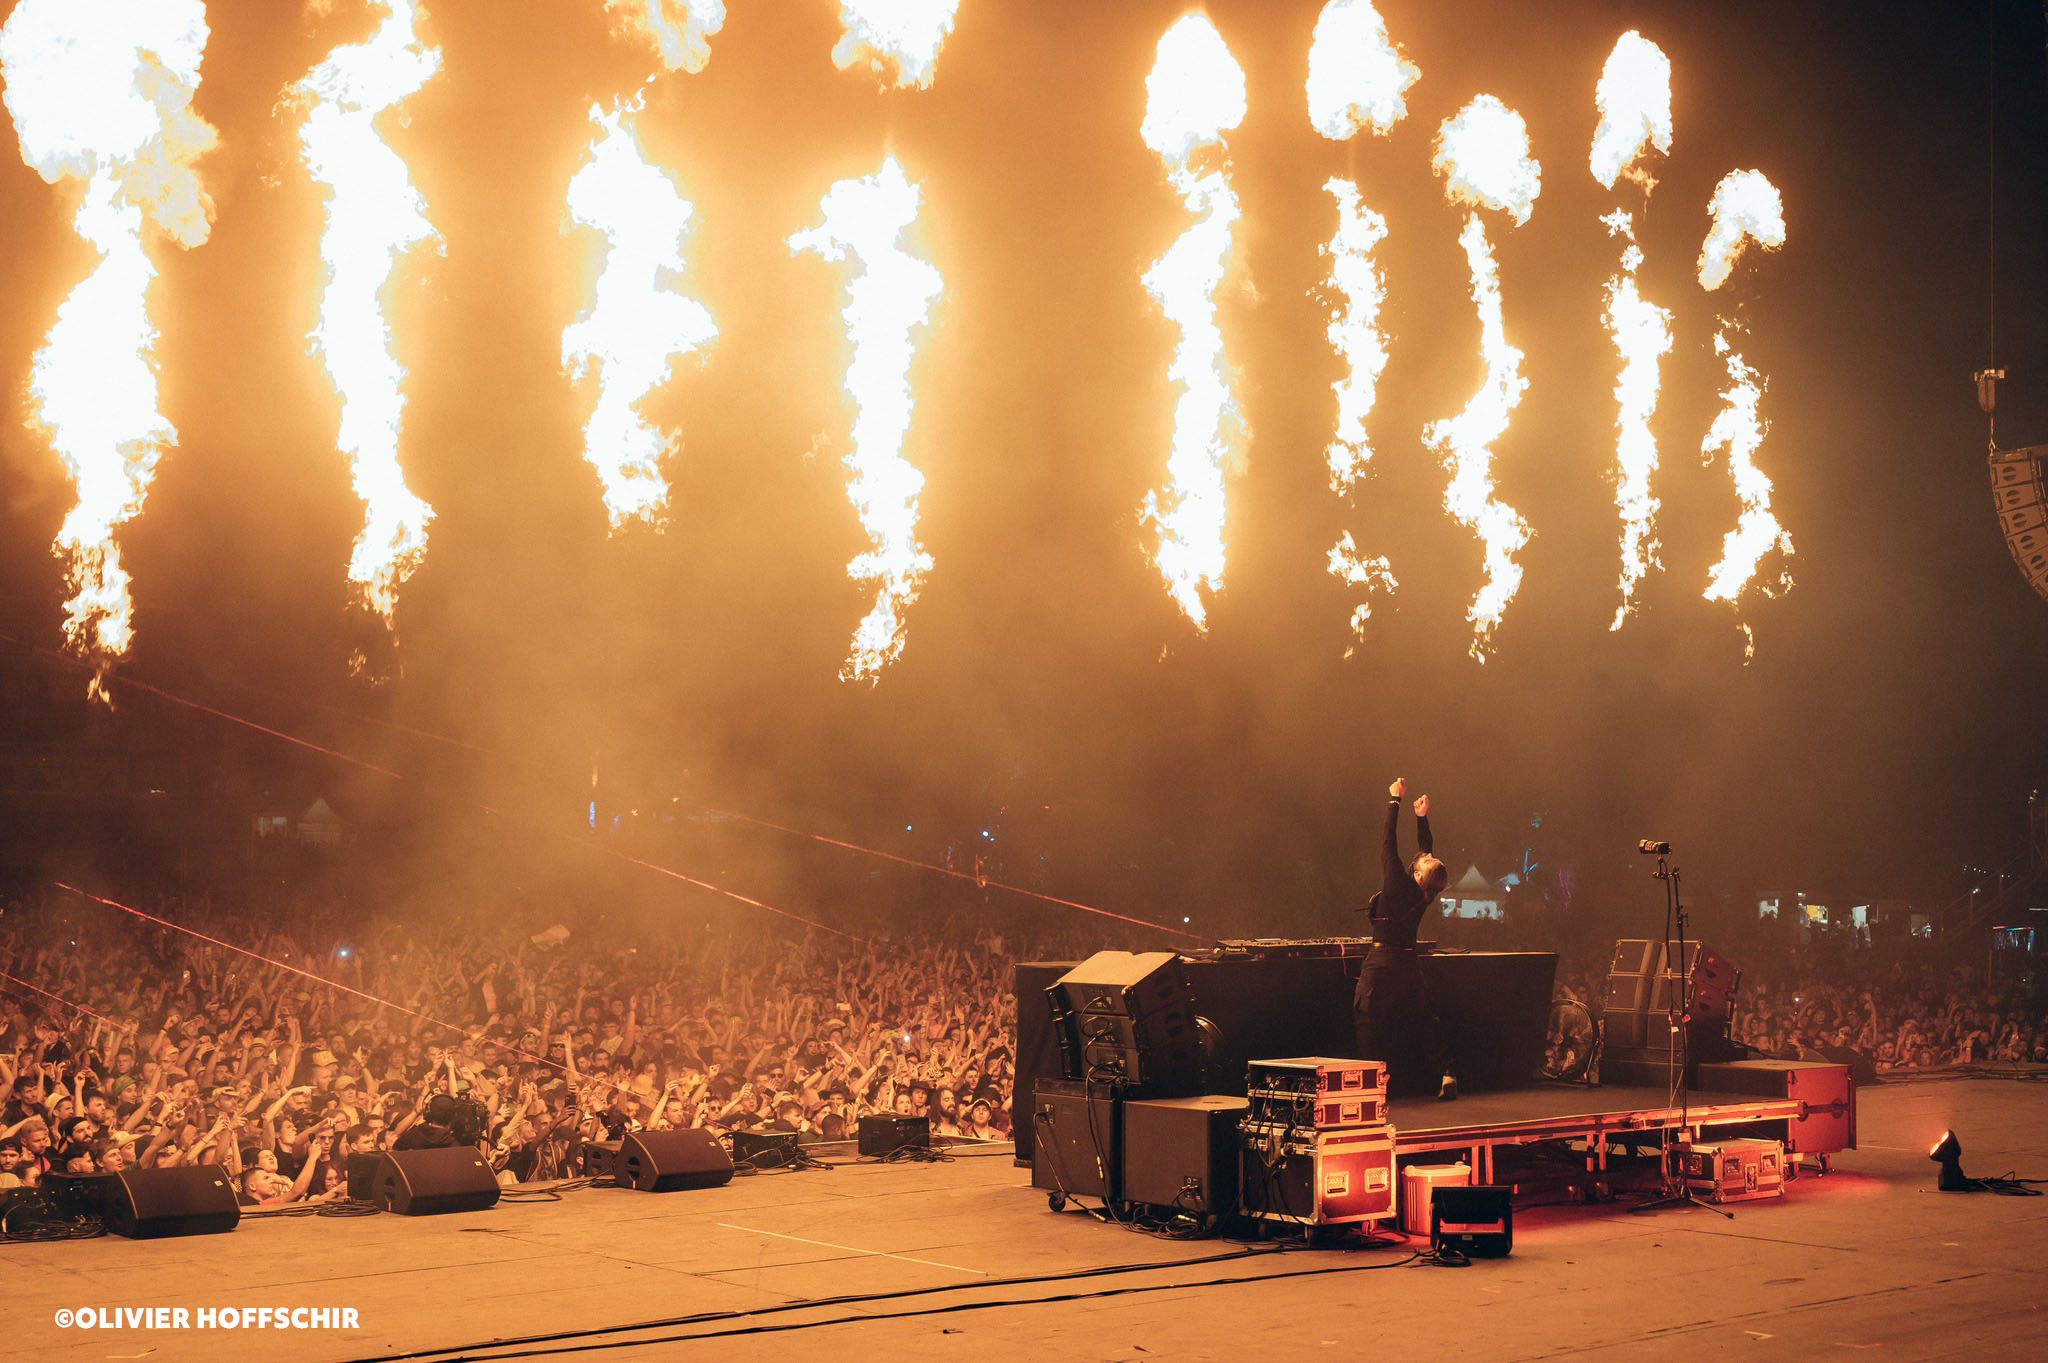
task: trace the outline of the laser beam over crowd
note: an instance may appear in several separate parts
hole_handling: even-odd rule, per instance
[[[640,413],[637,404],[667,378],[674,361],[711,343],[718,330],[704,306],[675,292],[669,282],[686,268],[681,249],[694,211],[668,174],[646,161],[625,115],[638,110],[638,101],[608,113],[592,107],[599,136],[568,186],[568,209],[573,222],[601,231],[607,244],[591,307],[562,334],[563,363],[573,377],[594,376],[598,395],[584,430],[584,456],[597,472],[613,530],[632,520],[659,522],[669,493],[658,463],[673,449],[674,439],[653,427]]]
[[[928,88],[933,82],[938,55],[954,26],[960,0],[840,0],[842,35],[832,52],[832,61],[841,70],[864,65],[888,83],[901,87]]]
[[[178,440],[174,426],[158,412],[156,339],[146,297],[157,270],[145,246],[146,227],[189,249],[207,240],[213,211],[192,163],[215,144],[215,131],[191,110],[209,32],[202,0],[22,0],[0,31],[0,72],[24,161],[49,183],[82,182],[73,228],[99,255],[91,271],[66,298],[33,364],[28,388],[32,422],[64,463],[78,499],[64,519],[53,547],[67,567],[66,638],[99,668],[88,689],[105,700],[104,669],[130,649],[134,610],[115,532],[141,510],[160,459]]]
[[[377,117],[419,90],[440,68],[439,52],[422,45],[414,33],[415,0],[383,0],[387,15],[366,42],[338,47],[289,94],[308,108],[299,134],[305,163],[327,197],[321,252],[327,274],[314,340],[341,401],[337,446],[350,459],[352,483],[365,508],[365,524],[353,547],[347,574],[361,604],[390,624],[397,590],[423,560],[432,509],[408,489],[398,459],[405,371],[395,356],[381,294],[400,257],[416,246],[439,240],[404,162],[377,129]]]
[[[1772,482],[1754,462],[1766,430],[1760,414],[1763,381],[1736,347],[1735,340],[1744,330],[1739,318],[1722,317],[1713,344],[1727,378],[1719,410],[1703,442],[1702,458],[1710,463],[1716,450],[1724,451],[1740,507],[1737,526],[1725,535],[1721,557],[1710,570],[1703,598],[1737,607],[1766,555],[1774,550],[1789,558],[1795,550],[1790,536],[1771,511]],[[1787,236],[1779,191],[1760,171],[1738,169],[1721,179],[1710,202],[1711,227],[1698,264],[1698,280],[1707,291],[1717,291],[1731,276],[1749,241],[1770,252],[1782,248]],[[1793,585],[1788,567],[1764,590],[1768,596]],[[1745,662],[1754,658],[1754,632],[1744,620]]]
[[[1148,492],[1142,513],[1160,532],[1156,560],[1172,596],[1198,630],[1206,630],[1205,592],[1221,589],[1225,569],[1226,469],[1234,453],[1237,417],[1217,319],[1216,296],[1230,261],[1239,202],[1223,166],[1223,135],[1241,122],[1247,112],[1244,76],[1212,22],[1195,13],[1179,20],[1163,34],[1146,84],[1147,100],[1141,138],[1164,161],[1170,182],[1195,220],[1145,273],[1142,282],[1180,333],[1168,376],[1181,388],[1174,414],[1167,488]]]
[[[1616,504],[1621,520],[1619,603],[1609,629],[1619,630],[1634,608],[1636,586],[1659,561],[1655,525],[1658,502],[1651,487],[1659,456],[1652,424],[1658,401],[1660,360],[1672,347],[1671,314],[1642,297],[1637,275],[1645,256],[1636,241],[1633,218],[1625,208],[1618,208],[1602,219],[1610,235],[1623,242],[1620,269],[1606,282],[1604,317],[1622,363],[1617,382]],[[1593,176],[1610,191],[1623,177],[1642,188],[1645,202],[1654,183],[1645,164],[1652,151],[1668,154],[1673,143],[1669,62],[1662,50],[1632,29],[1618,40],[1607,61],[1596,89],[1597,124],[1590,159]]]
[[[871,681],[901,654],[905,641],[905,614],[933,561],[916,539],[918,500],[925,478],[902,454],[914,408],[908,375],[915,353],[911,332],[926,323],[931,305],[944,292],[938,269],[904,249],[899,239],[917,220],[921,192],[892,155],[875,175],[835,182],[821,201],[822,223],[789,237],[792,252],[814,252],[833,264],[850,259],[858,264],[847,282],[842,314],[853,349],[843,386],[855,405],[850,449],[844,458],[849,475],[848,492],[874,547],[849,563],[849,577],[879,584],[876,603],[858,627],[841,677]]]
[[[1527,543],[1531,532],[1519,513],[1496,497],[1492,476],[1492,445],[1504,434],[1528,384],[1519,372],[1523,354],[1506,339],[1498,268],[1479,213],[1480,208],[1506,213],[1516,225],[1527,221],[1540,191],[1540,166],[1530,155],[1526,127],[1521,117],[1492,95],[1480,95],[1441,127],[1432,168],[1445,177],[1448,198],[1471,205],[1460,237],[1471,278],[1471,292],[1481,326],[1481,351],[1487,371],[1482,386],[1459,415],[1432,424],[1424,431],[1426,445],[1446,452],[1452,475],[1444,503],[1455,519],[1473,530],[1484,548],[1482,583],[1466,615],[1475,631],[1470,655],[1484,663],[1492,634],[1519,587],[1523,571],[1513,556]]]
[[[1338,223],[1322,252],[1330,264],[1323,298],[1330,313],[1325,335],[1345,368],[1333,384],[1338,419],[1325,455],[1332,489],[1347,500],[1363,477],[1373,454],[1366,423],[1376,400],[1378,381],[1389,360],[1387,341],[1378,324],[1386,289],[1373,253],[1389,232],[1385,217],[1364,203],[1355,180],[1332,176],[1323,186],[1336,202]],[[1310,50],[1306,93],[1311,126],[1333,141],[1353,137],[1363,126],[1385,136],[1405,113],[1405,93],[1422,73],[1392,44],[1382,18],[1368,0],[1332,0],[1319,15]],[[1349,585],[1365,588],[1352,611],[1350,657],[1363,639],[1375,594],[1390,594],[1398,584],[1386,556],[1363,554],[1346,528],[1328,554],[1329,571]]]

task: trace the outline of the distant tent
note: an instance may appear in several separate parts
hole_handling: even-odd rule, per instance
[[[1504,916],[1504,893],[1484,877],[1475,865],[1469,867],[1466,873],[1444,891],[1442,902],[1444,917],[1501,920]]]
[[[317,798],[300,816],[297,823],[297,836],[302,843],[324,846],[333,846],[341,843],[343,832],[342,822],[323,798]]]

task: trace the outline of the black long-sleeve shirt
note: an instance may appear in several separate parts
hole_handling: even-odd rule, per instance
[[[1366,907],[1373,929],[1375,949],[1402,950],[1414,948],[1423,913],[1432,897],[1416,881],[1400,852],[1398,832],[1401,801],[1395,798],[1387,804],[1382,845],[1382,887]],[[1417,819],[1417,842],[1420,853],[1433,853],[1433,840],[1427,817]]]

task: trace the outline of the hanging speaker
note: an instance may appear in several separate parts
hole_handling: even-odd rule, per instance
[[[729,1183],[734,1173],[734,1163],[714,1133],[703,1127],[627,1133],[615,1161],[616,1185],[648,1192],[664,1192],[715,1187]]]

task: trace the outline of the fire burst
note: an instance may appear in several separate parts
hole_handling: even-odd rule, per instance
[[[602,232],[608,243],[592,306],[562,334],[563,363],[575,378],[595,369],[599,396],[585,428],[585,457],[598,473],[613,530],[630,520],[659,521],[668,493],[657,462],[672,450],[673,441],[643,420],[635,405],[667,377],[673,361],[708,344],[718,332],[705,307],[666,288],[663,281],[684,271],[681,248],[693,211],[667,174],[647,162],[624,119],[626,108],[608,114],[593,106],[592,117],[600,135],[567,189],[571,220]]]
[[[1365,428],[1389,354],[1378,324],[1385,288],[1372,252],[1388,235],[1385,218],[1362,202],[1356,182],[1333,176],[1324,186],[1337,202],[1338,224],[1323,252],[1329,259],[1328,295],[1335,301],[1325,335],[1347,370],[1333,385],[1338,413],[1335,434],[1325,451],[1333,490],[1346,497],[1362,477],[1373,454]],[[1309,75],[1306,90],[1311,124],[1327,138],[1344,139],[1369,126],[1376,135],[1385,135],[1405,113],[1405,92],[1421,75],[1390,40],[1382,17],[1367,0],[1332,0],[1319,15],[1309,56]],[[1329,552],[1329,570],[1348,584],[1367,588],[1367,599],[1354,607],[1351,620],[1354,637],[1361,639],[1371,613],[1370,594],[1391,591],[1397,584],[1386,557],[1361,555],[1347,530]]]
[[[1160,528],[1156,559],[1170,592],[1199,631],[1207,629],[1203,589],[1219,590],[1224,572],[1225,468],[1231,453],[1235,405],[1231,396],[1214,300],[1229,261],[1239,202],[1222,168],[1222,135],[1240,123],[1247,112],[1244,75],[1213,25],[1202,15],[1186,15],[1165,32],[1147,83],[1147,105],[1140,136],[1166,165],[1169,179],[1195,220],[1143,276],[1143,283],[1181,333],[1168,376],[1180,386],[1168,464],[1169,490],[1148,492],[1143,514]]]
[[[1406,113],[1405,93],[1422,74],[1390,39],[1384,20],[1369,0],[1330,0],[1318,16],[1311,44],[1306,92],[1311,124],[1326,138],[1343,141],[1367,126],[1384,136]]]
[[[789,237],[792,252],[813,251],[833,264],[854,256],[861,267],[848,281],[843,315],[854,350],[843,385],[855,404],[851,448],[844,460],[849,472],[849,495],[874,548],[849,562],[849,577],[879,583],[877,602],[858,627],[842,678],[872,680],[903,651],[906,611],[933,562],[914,537],[923,475],[901,455],[914,407],[908,377],[914,353],[910,332],[926,323],[931,305],[944,291],[938,270],[899,246],[899,237],[916,222],[921,194],[892,155],[874,176],[835,182],[821,201],[822,223]]]
[[[376,118],[420,89],[439,70],[439,52],[421,45],[414,32],[415,0],[384,0],[388,13],[377,31],[364,43],[338,47],[290,93],[309,106],[300,136],[305,163],[327,196],[321,251],[327,274],[319,321],[312,335],[341,399],[337,446],[350,458],[353,487],[365,506],[365,524],[353,547],[348,574],[363,605],[390,623],[398,587],[423,559],[432,509],[407,489],[397,458],[405,371],[395,357],[380,295],[400,256],[415,246],[438,239],[404,162],[376,130]]]
[[[114,532],[141,510],[159,458],[176,443],[176,429],[157,412],[156,331],[147,312],[147,290],[157,271],[143,245],[145,223],[188,250],[207,240],[213,212],[192,163],[215,144],[215,131],[191,110],[208,33],[203,0],[23,0],[0,30],[0,70],[24,161],[52,185],[71,178],[83,182],[73,226],[100,255],[95,266],[59,307],[55,323],[34,358],[30,383],[32,418],[75,482],[78,501],[63,521],[53,548],[67,564],[66,636],[73,648],[100,664],[90,690],[104,700],[103,670],[132,644],[132,603]]]
[[[1481,326],[1481,352],[1486,365],[1485,382],[1458,416],[1430,424],[1424,434],[1428,446],[1448,452],[1452,476],[1444,503],[1454,518],[1475,531],[1484,548],[1483,581],[1466,616],[1476,628],[1471,656],[1484,663],[1492,633],[1520,585],[1522,570],[1512,556],[1527,543],[1531,530],[1515,510],[1495,497],[1491,476],[1492,446],[1504,433],[1528,383],[1520,374],[1521,352],[1506,340],[1497,266],[1477,209],[1486,208],[1505,213],[1518,225],[1527,221],[1540,191],[1540,166],[1529,154],[1528,135],[1522,118],[1491,95],[1480,95],[1441,128],[1432,167],[1446,178],[1446,197],[1473,205],[1460,236],[1470,272],[1471,291]]]
[[[1616,503],[1621,519],[1620,600],[1610,628],[1618,631],[1633,610],[1635,587],[1659,561],[1654,526],[1658,503],[1650,487],[1659,456],[1651,424],[1658,401],[1660,360],[1673,346],[1669,312],[1643,299],[1636,280],[1644,256],[1635,238],[1633,220],[1627,210],[1618,209],[1602,220],[1611,234],[1624,242],[1619,270],[1606,284],[1604,317],[1623,365],[1615,389],[1618,411]],[[1646,197],[1655,183],[1643,163],[1652,149],[1667,154],[1673,142],[1669,60],[1655,44],[1630,30],[1616,42],[1595,91],[1599,117],[1589,160],[1594,177],[1609,190],[1623,177],[1641,186]]]
[[[954,25],[960,0],[841,0],[842,35],[831,56],[839,70],[864,65],[897,86],[930,87],[938,54]]]
[[[1753,462],[1766,430],[1760,416],[1762,381],[1735,347],[1733,337],[1742,331],[1739,321],[1723,318],[1713,344],[1722,358],[1729,385],[1722,391],[1722,406],[1702,444],[1702,457],[1710,463],[1715,450],[1726,450],[1729,469],[1741,507],[1737,526],[1725,536],[1721,559],[1711,568],[1703,598],[1737,604],[1765,555],[1774,549],[1789,557],[1794,551],[1791,539],[1770,508],[1771,481]],[[1710,292],[1719,288],[1729,277],[1748,240],[1769,251],[1783,247],[1786,232],[1780,195],[1768,179],[1758,171],[1735,171],[1721,179],[1710,202],[1711,227],[1698,266],[1699,283]],[[1745,661],[1754,657],[1754,634],[1745,621]],[[1777,582],[1779,590],[1791,586],[1790,570],[1783,570]]]
[[[723,0],[605,0],[605,10],[615,15],[621,27],[654,44],[666,69],[694,73],[703,69],[710,57],[709,38],[720,31],[727,16]]]

